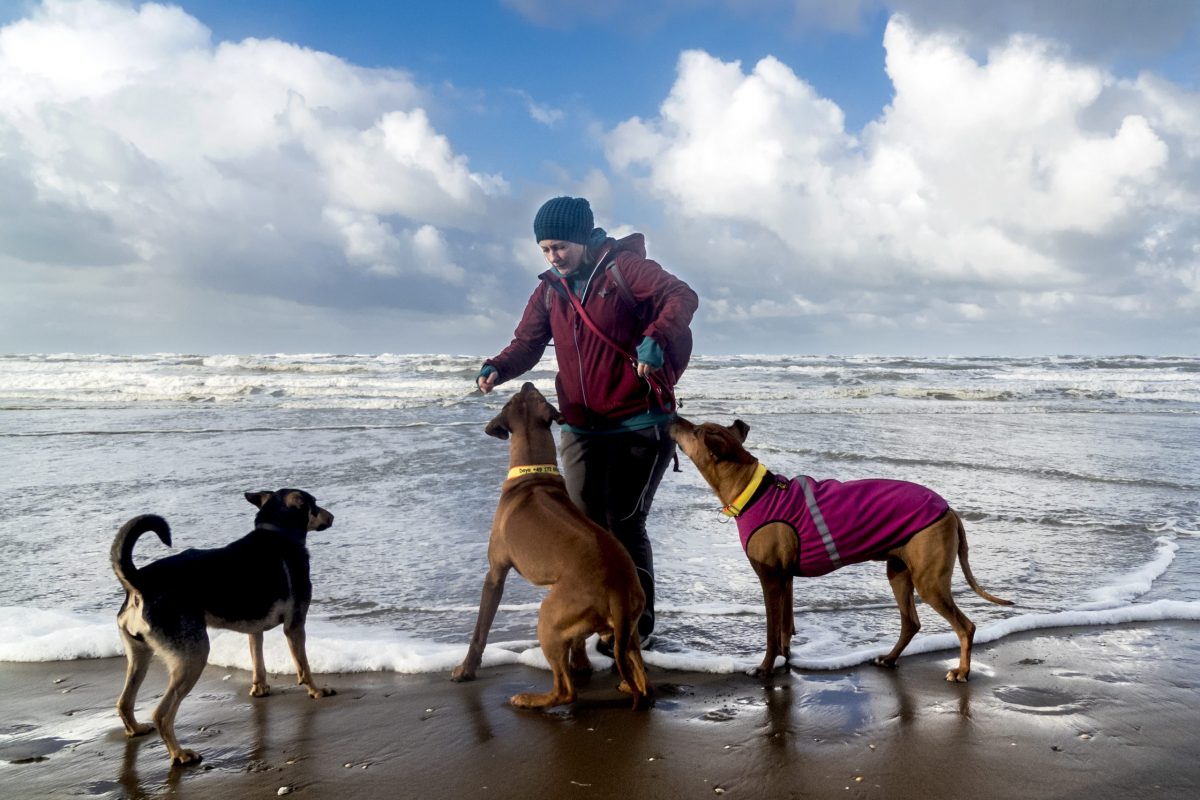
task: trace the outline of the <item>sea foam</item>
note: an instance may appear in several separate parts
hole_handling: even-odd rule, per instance
[[[466,655],[467,643],[453,644],[418,638],[410,634],[365,626],[360,627],[316,619],[307,625],[307,654],[315,673],[342,673],[388,671],[408,674],[450,672]],[[58,610],[0,606],[0,661],[34,662],[122,656],[123,652],[114,618],[100,615],[87,615]],[[1048,613],[1020,614],[978,627],[974,640],[976,644],[994,642],[1018,632],[1175,620],[1200,621],[1200,601],[1158,600],[1103,609],[1078,609]],[[646,663],[664,669],[726,674],[750,670],[760,662],[762,653],[723,653],[671,647],[668,630],[662,650],[650,649],[643,654]],[[838,649],[835,636],[794,646],[790,663],[795,668],[820,671],[849,668],[867,663],[891,650],[892,641],[851,649]],[[483,655],[482,667],[516,663],[549,669],[536,641],[522,639],[489,643]],[[251,667],[247,636],[230,631],[211,630],[209,664],[248,671]],[[286,674],[295,671],[282,629],[276,628],[264,636],[264,656],[268,672]],[[958,650],[958,640],[952,632],[923,633],[910,642],[905,655]],[[595,636],[588,643],[595,668],[604,669],[612,662],[595,651]]]

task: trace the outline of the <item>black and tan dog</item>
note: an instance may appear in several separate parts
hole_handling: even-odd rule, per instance
[[[475,678],[509,570],[514,568],[533,585],[551,587],[538,612],[538,640],[553,673],[553,687],[548,693],[522,693],[510,698],[513,705],[523,708],[543,708],[572,702],[576,696],[571,672],[591,670],[584,644],[589,634],[613,635],[613,658],[622,680],[620,689],[632,696],[635,711],[653,704],[636,631],[645,600],[631,557],[614,535],[588,519],[571,501],[557,467],[555,443],[549,426],[563,417],[531,383],[526,382],[485,429],[487,434],[510,441],[510,467],[493,521],[488,550],[489,569],[485,579],[477,623],[464,661],[452,672],[452,681],[465,681]]]
[[[779,654],[788,657],[794,629],[792,588],[794,576],[825,574],[846,564],[870,560],[886,560],[887,574],[901,614],[901,633],[891,652],[874,660],[880,666],[893,666],[920,627],[913,591],[950,623],[960,642],[960,663],[945,674],[948,681],[967,681],[975,626],[957,606],[951,594],[951,578],[956,558],[970,587],[985,600],[1002,605],[1013,605],[983,590],[973,576],[967,558],[967,541],[960,518],[937,494],[923,486],[900,481],[815,482],[805,477],[790,481],[773,477],[743,445],[750,427],[740,420],[727,427],[713,423],[694,424],[680,417],[671,426],[671,434],[724,504],[726,514],[738,517],[739,529],[749,559],[761,582],[767,614],[767,652],[756,673],[770,672]],[[826,520],[833,502],[823,512],[817,496],[821,484],[831,485],[830,502],[839,490],[849,487],[849,512],[832,522]],[[852,529],[832,530],[840,522]]]
[[[258,508],[253,532],[223,548],[189,549],[138,568],[133,565],[132,552],[138,537],[151,530],[168,546],[172,543],[167,521],[156,515],[142,515],[129,520],[118,532],[111,549],[112,567],[128,594],[117,619],[127,656],[126,682],[116,706],[129,737],[147,734],[157,726],[174,764],[190,764],[202,760],[196,752],[180,747],[173,726],[181,701],[194,686],[206,664],[209,651],[208,626],[248,633],[253,664],[251,695],[258,698],[270,693],[262,652],[263,632],[282,623],[298,673],[298,680],[313,698],[334,694],[333,690],[315,685],[305,651],[305,621],[312,594],[306,533],[328,529],[334,516],[318,505],[313,495],[294,489],[248,493],[244,497]],[[169,674],[167,689],[153,714],[154,724],[137,722],[134,713],[136,697],[154,653],[165,659]]]

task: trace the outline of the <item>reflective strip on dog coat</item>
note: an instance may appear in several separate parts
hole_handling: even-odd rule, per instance
[[[773,522],[783,522],[794,528],[799,540],[798,574],[808,577],[822,575],[846,565],[867,560],[900,545],[945,514],[949,507],[946,501],[927,487],[904,481],[873,479],[842,482],[833,479],[817,481],[806,476],[790,479],[775,476],[763,493],[736,518],[743,549],[758,529]]]

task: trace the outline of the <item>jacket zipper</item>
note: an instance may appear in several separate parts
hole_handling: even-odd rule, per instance
[[[573,326],[573,337],[576,348],[576,358],[579,375],[579,379],[584,408],[591,411],[587,395],[586,384],[582,367],[582,362],[581,351],[578,338],[579,326],[579,320],[577,314]]]

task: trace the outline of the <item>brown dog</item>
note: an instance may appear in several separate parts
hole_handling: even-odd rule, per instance
[[[572,702],[576,695],[571,672],[592,669],[583,645],[589,634],[613,635],[614,661],[622,679],[621,690],[632,695],[635,711],[653,704],[636,631],[645,600],[632,560],[614,535],[589,520],[571,501],[558,470],[551,423],[563,421],[560,414],[531,383],[526,382],[485,429],[489,435],[510,440],[510,473],[502,488],[488,547],[489,570],[485,578],[477,623],[464,661],[451,673],[454,681],[473,680],[479,666],[508,572],[513,568],[534,585],[551,587],[540,608],[537,631],[540,645],[553,673],[553,690],[544,694],[522,693],[511,698],[512,705],[523,708],[544,708]]]
[[[873,489],[888,512],[910,521],[938,517],[917,531],[885,533],[898,538],[889,544],[873,545],[863,531],[831,531],[815,495],[814,482],[802,477],[797,485],[798,500],[791,504],[807,516],[798,524],[813,531],[815,546],[806,548],[795,526],[777,519],[783,493],[791,490],[791,482],[771,476],[743,446],[749,427],[739,419],[728,427],[712,423],[697,425],[679,417],[670,429],[674,439],[694,463],[725,506],[726,514],[737,517],[747,555],[761,582],[767,614],[767,652],[756,672],[765,674],[773,668],[777,655],[789,656],[790,641],[795,632],[792,605],[793,576],[822,574],[846,564],[867,560],[886,560],[888,577],[901,614],[901,634],[891,652],[874,660],[877,665],[892,667],[920,627],[914,599],[914,591],[951,624],[960,641],[960,664],[946,673],[947,681],[967,681],[975,626],[957,607],[951,595],[951,580],[956,554],[969,586],[982,597],[999,605],[1013,605],[984,591],[975,580],[967,561],[967,542],[960,518],[937,494],[918,485],[895,481],[858,481],[840,486],[858,485],[858,497],[871,498]],[[833,536],[842,532],[865,548],[856,553],[843,544],[841,554]],[[855,508],[851,519],[879,519],[884,508]],[[762,504],[755,517],[753,505]],[[762,513],[771,504],[771,514]]]

